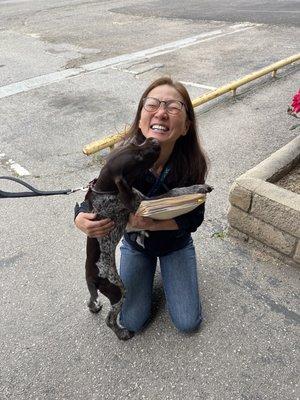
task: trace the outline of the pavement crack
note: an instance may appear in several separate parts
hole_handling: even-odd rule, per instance
[[[285,306],[273,300],[270,296],[265,293],[261,293],[259,286],[255,283],[249,280],[244,280],[242,277],[242,273],[237,267],[231,267],[229,274],[229,280],[234,284],[243,289],[247,289],[247,292],[251,294],[251,296],[265,304],[269,307],[271,311],[284,316],[286,320],[290,323],[296,324],[296,325],[300,324],[300,315],[294,311],[290,310]]]

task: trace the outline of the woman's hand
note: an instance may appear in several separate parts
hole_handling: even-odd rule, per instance
[[[95,220],[97,214],[93,213],[88,213],[80,212],[77,216],[74,222],[76,227],[82,231],[88,236],[92,238],[108,236],[115,225],[114,222],[109,219]]]
[[[131,213],[129,217],[129,221],[128,221],[131,227],[133,228],[151,231],[151,230],[155,230],[156,221],[150,218],[146,217],[142,217]]]
[[[179,228],[175,220],[174,219],[162,220],[155,220],[147,217],[143,217],[132,214],[130,214],[129,219],[129,223],[132,228],[140,229],[145,230],[151,231],[168,230],[178,230]]]

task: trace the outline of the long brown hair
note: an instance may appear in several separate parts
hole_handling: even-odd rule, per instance
[[[145,139],[139,127],[139,123],[143,104],[143,98],[147,96],[154,88],[164,85],[168,85],[176,89],[180,94],[185,102],[187,115],[189,122],[189,127],[186,134],[177,139],[172,153],[168,162],[171,168],[169,175],[167,180],[169,184],[173,184],[178,187],[204,183],[207,174],[208,166],[208,159],[199,141],[198,136],[194,111],[192,103],[186,88],[179,82],[174,81],[168,77],[162,77],[151,83],[142,95],[138,105],[136,116],[125,138],[126,142],[133,139],[138,143],[142,143]]]

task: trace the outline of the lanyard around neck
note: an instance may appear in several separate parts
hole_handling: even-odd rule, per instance
[[[168,165],[166,165],[159,176],[156,180],[156,181],[150,190],[147,194],[147,197],[152,197],[158,190],[165,180],[167,176],[171,169],[172,168]]]

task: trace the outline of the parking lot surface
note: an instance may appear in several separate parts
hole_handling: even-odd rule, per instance
[[[264,77],[238,90],[236,99],[229,94],[196,109],[200,137],[210,158],[210,171],[207,182],[216,188],[208,197],[205,222],[194,235],[199,267],[199,282],[205,322],[199,332],[192,335],[182,335],[173,326],[166,308],[159,269],[155,279],[153,320],[146,330],[127,342],[120,342],[104,323],[110,305],[104,297],[102,313],[91,316],[86,306],[88,295],[84,277],[85,237],[73,227],[73,206],[85,196],[80,192],[67,196],[1,200],[0,318],[0,398],[16,400],[43,399],[112,399],[297,400],[299,316],[297,308],[299,281],[298,270],[258,250],[229,238],[226,233],[229,189],[236,178],[294,138],[297,132],[288,129],[294,122],[285,112],[299,86],[299,63],[279,70],[276,78]],[[256,2],[238,1],[234,2],[180,1],[168,6],[163,1],[14,1],[0,1],[0,175],[23,175],[23,179],[40,189],[49,190],[82,186],[98,175],[103,154],[89,157],[83,155],[82,148],[90,142],[121,130],[132,122],[139,97],[149,82],[162,75],[169,75],[185,83],[192,99],[204,93],[286,57],[299,53],[299,4],[295,1]],[[1,190],[17,189],[13,184],[1,182]]]

